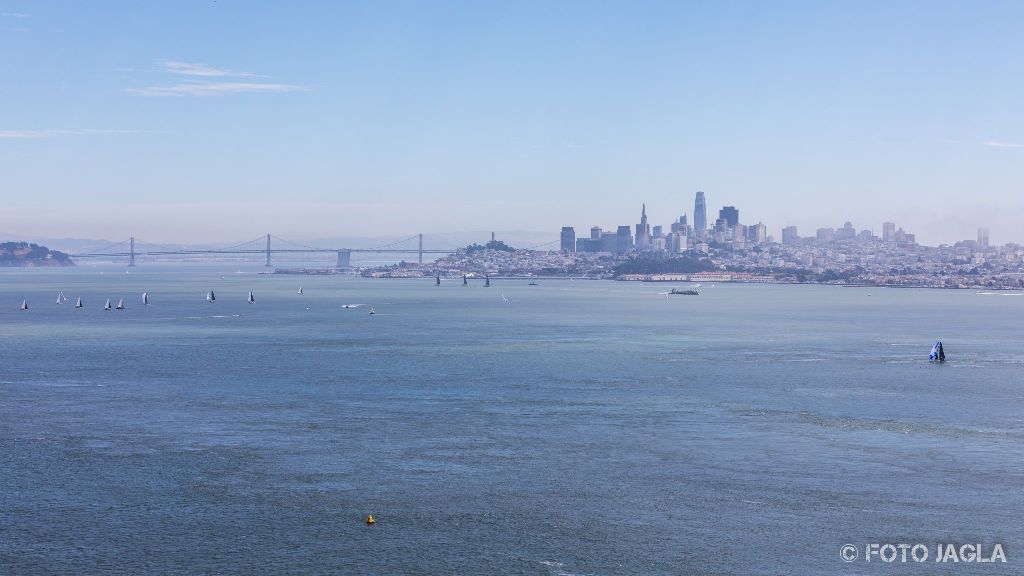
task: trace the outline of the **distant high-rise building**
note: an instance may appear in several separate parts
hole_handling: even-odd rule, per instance
[[[758,224],[747,226],[747,237],[750,242],[755,243],[763,243],[767,241],[766,226],[760,222]]]
[[[688,229],[687,217],[685,214],[679,218],[677,222],[673,222],[670,227],[670,231],[673,233],[678,232],[683,232],[685,233]]]
[[[837,229],[835,232],[835,240],[853,240],[856,236],[856,230],[853,226],[851,222],[847,221],[842,228]]]
[[[663,236],[663,226],[659,225],[655,225],[657,226],[652,227],[651,232],[652,237],[657,238]]]
[[[699,239],[703,239],[706,234],[707,228],[706,209],[705,196],[703,191],[698,191],[695,198],[694,219],[693,223],[696,236]]]
[[[889,222],[883,222],[883,233],[882,238],[884,242],[888,243],[892,243],[896,242],[896,227],[895,223]]]
[[[728,226],[734,228],[739,224],[739,211],[733,206],[724,206],[719,212],[719,218],[725,220]]]
[[[600,226],[595,226],[591,228],[591,233],[590,240],[600,240],[602,234],[602,230]]]
[[[573,227],[562,227],[560,238],[561,251],[567,253],[575,252],[576,248],[576,239],[575,232]]]
[[[648,250],[650,247],[650,231],[647,217],[645,204],[642,205],[642,213],[640,223],[636,225],[635,241],[637,249],[641,251]]]
[[[831,228],[819,228],[816,233],[816,237],[817,241],[822,242],[830,242],[834,241],[835,237],[835,230]]]
[[[601,246],[601,241],[588,238],[578,238],[576,244],[576,252],[580,253],[587,252],[589,253],[594,252],[600,252]]]
[[[617,231],[617,237],[616,252],[621,253],[629,252],[633,246],[633,240],[631,234],[630,227],[626,225],[624,226],[618,226]]]
[[[782,229],[782,243],[787,245],[794,244],[798,243],[799,239],[797,227],[795,226],[789,226]]]
[[[601,240],[601,252],[613,253],[617,252],[617,234],[610,232],[603,232]]]
[[[984,250],[989,247],[989,230],[986,228],[978,228],[977,233],[977,243],[979,249]]]

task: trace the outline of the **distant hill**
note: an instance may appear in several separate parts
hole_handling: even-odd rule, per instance
[[[0,244],[0,267],[31,267],[54,266],[74,266],[75,264],[67,254],[59,251],[55,251],[33,243],[21,242],[5,242]]]

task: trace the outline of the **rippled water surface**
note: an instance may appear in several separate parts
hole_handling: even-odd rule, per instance
[[[663,296],[669,286],[617,282],[496,280],[491,288],[451,281],[272,276],[252,268],[182,266],[0,271],[0,451],[0,573],[5,574],[875,574],[1006,574],[1024,572],[1024,401],[1024,299],[960,291],[757,285],[704,285],[700,296]],[[885,566],[841,562],[840,546],[870,542],[976,542],[1006,546],[1007,565]],[[942,338],[950,362],[940,367],[926,362],[931,343]],[[105,299],[125,298],[125,311],[101,311]],[[141,306],[142,291],[150,291],[152,305]],[[71,302],[54,303],[59,289]]]

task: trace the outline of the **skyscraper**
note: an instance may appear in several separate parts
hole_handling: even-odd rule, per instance
[[[767,241],[766,227],[763,223],[759,222],[755,225],[748,227],[748,239],[754,243],[763,243]]]
[[[724,219],[729,227],[735,228],[739,224],[738,211],[734,206],[724,206],[719,212],[719,218]]]
[[[617,253],[625,253],[632,250],[633,242],[629,225],[618,226],[617,231]]]
[[[989,247],[989,230],[986,228],[978,228],[977,235],[977,240],[978,248],[984,250]]]
[[[574,229],[573,227],[562,227],[561,231],[560,242],[562,252],[569,253],[575,252],[576,240]]]
[[[892,243],[896,242],[896,227],[895,223],[889,222],[883,222],[883,241],[887,243]]]
[[[702,239],[705,235],[707,227],[705,197],[703,191],[697,191],[695,200],[694,219],[693,226],[694,224],[695,234],[698,239]]]
[[[636,225],[635,242],[638,250],[643,251],[649,249],[650,245],[650,230],[648,225],[648,221],[646,213],[646,207],[643,203],[640,223]]]

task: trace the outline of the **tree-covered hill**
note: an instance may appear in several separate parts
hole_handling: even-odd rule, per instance
[[[75,264],[67,254],[59,251],[51,250],[44,246],[25,242],[2,242],[0,246],[0,267],[30,267],[53,266],[74,266]]]

